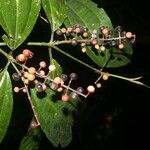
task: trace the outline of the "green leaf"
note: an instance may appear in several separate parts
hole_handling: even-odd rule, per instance
[[[54,59],[52,59],[51,62],[52,65],[55,65],[56,69],[56,70],[50,73],[50,77],[53,79],[56,77],[60,76],[62,73],[63,72],[61,67],[58,62]]]
[[[42,0],[42,5],[48,19],[50,23],[52,30],[53,31],[54,31],[61,26],[64,21],[66,17],[66,1],[64,0]]]
[[[37,128],[29,128],[29,129],[26,136],[22,139],[19,149],[20,150],[38,150],[39,145],[41,140],[41,132],[40,127],[35,127]]]
[[[112,26],[111,22],[108,16],[104,10],[104,9],[96,7],[98,6],[90,0],[75,0],[77,1],[72,0],[68,0],[67,2],[68,10],[67,16],[68,16],[66,20],[65,24],[69,25],[73,25],[72,26],[78,23],[79,23],[83,26],[88,27],[90,32],[94,31],[92,30],[95,29],[99,29],[100,26],[108,26],[111,30]]]
[[[22,44],[31,32],[36,22],[37,18],[39,14],[41,4],[41,0],[0,0],[0,23],[2,27],[5,31],[6,33],[7,34],[3,36],[3,39],[8,45],[11,49],[15,49],[21,44]]]
[[[1,143],[6,133],[7,129],[9,125],[12,112],[13,106],[13,99],[12,88],[11,81],[8,71],[5,69],[4,71],[0,73],[0,141]]]
[[[73,113],[76,112],[76,107],[78,100],[76,99],[72,100],[69,102],[62,102],[57,96],[55,92],[50,89],[47,88],[45,97],[41,97],[37,94],[35,89],[32,89],[31,92],[32,100],[35,107],[36,112],[40,122],[41,126],[42,129],[51,143],[56,147],[57,147],[60,143],[61,147],[66,147],[72,140],[72,133],[73,117]]]
[[[113,30],[112,24],[108,16],[104,10],[104,9],[96,7],[98,6],[90,0],[75,0],[77,1],[72,0],[68,0],[67,2],[68,10],[68,16],[65,22],[65,25],[68,26],[72,26],[78,23],[82,25],[83,26],[88,27],[88,28],[91,34],[93,30],[93,29],[97,29],[99,32],[99,28],[102,26],[106,26],[110,29]],[[119,49],[114,47],[115,48],[106,49],[106,51],[104,53],[96,52],[96,49],[94,52],[93,50],[89,45],[87,48],[87,54],[89,58],[99,66],[101,67],[105,65],[103,64],[106,64],[105,67],[120,67],[125,65],[129,63],[130,62],[130,58],[132,54],[132,50],[133,51],[131,46],[127,41],[125,44],[125,48],[122,50]]]
[[[131,62],[131,57],[133,53],[133,50],[131,44],[127,41],[125,42],[124,43],[125,47],[124,49],[120,49],[116,47],[115,47],[108,49],[107,49],[103,52],[97,52],[97,53],[90,49],[92,48],[88,47],[87,51],[87,55],[99,66],[102,67],[104,64],[106,68],[107,67],[115,68],[124,66]]]

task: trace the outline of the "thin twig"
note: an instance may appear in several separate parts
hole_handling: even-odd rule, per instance
[[[40,123],[36,113],[35,108],[32,102],[32,99],[29,92],[28,87],[24,82],[24,86],[26,90],[28,99],[30,103],[33,113],[37,123],[37,125],[40,125]]]

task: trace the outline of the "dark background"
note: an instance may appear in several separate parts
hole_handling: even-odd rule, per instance
[[[64,150],[76,150],[74,149],[91,150],[97,149],[106,150],[134,150],[138,148],[145,150],[150,149],[150,125],[149,121],[150,117],[150,106],[149,102],[150,98],[150,90],[144,87],[140,86],[121,80],[114,78],[110,78],[110,80],[103,83],[103,88],[92,95],[85,101],[87,101],[73,129],[73,142]],[[129,77],[143,76],[142,82],[146,84],[150,85],[150,73],[149,69],[150,61],[150,50],[149,45],[150,35],[150,22],[148,10],[148,0],[136,0],[138,1],[130,0],[94,0],[100,8],[102,6],[109,16],[114,26],[121,25],[126,31],[130,31],[136,34],[136,42],[133,46],[134,53],[132,59],[132,63],[124,67],[117,69],[109,69],[110,72]],[[24,100],[18,101],[22,95],[15,95],[15,107],[10,128],[6,137],[1,145],[0,149],[5,150],[10,146],[14,149],[17,149],[21,139],[27,130],[31,117],[30,105]],[[68,73],[74,72],[76,68],[78,69],[79,79],[79,83],[85,82],[89,83],[98,77],[93,72],[82,66],[81,66],[65,57],[65,61],[61,60],[59,54],[53,54],[57,57],[59,62],[65,67],[65,71]],[[36,25],[31,37],[27,40],[33,39],[38,41],[43,38],[41,35],[47,32],[46,27],[47,26],[39,21]],[[40,150],[60,149],[62,148],[54,148],[44,137],[41,143]],[[43,52],[39,59],[44,58],[47,54]],[[41,34],[40,27],[44,28]],[[71,66],[77,66],[75,68]]]

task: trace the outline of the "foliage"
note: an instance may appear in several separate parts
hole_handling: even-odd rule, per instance
[[[59,0],[61,1],[53,0],[0,0],[0,24],[5,33],[2,37],[0,52],[2,54],[7,58],[7,65],[3,65],[0,74],[0,143],[4,138],[9,125],[13,106],[13,92],[12,85],[14,88],[14,92],[22,91],[26,93],[33,112],[34,121],[32,120],[27,134],[23,139],[20,146],[20,150],[29,149],[37,149],[40,143],[42,132],[42,130],[50,142],[56,147],[58,146],[65,147],[72,141],[72,128],[75,121],[75,117],[78,113],[78,105],[81,101],[81,98],[87,98],[89,94],[94,93],[96,85],[99,89],[101,86],[100,80],[107,80],[109,76],[123,79],[140,85],[147,86],[139,81],[140,77],[136,78],[129,78],[109,73],[103,72],[103,68],[115,68],[127,65],[130,61],[133,52],[132,49],[131,44],[135,39],[135,35],[130,32],[125,32],[120,28],[114,29],[110,19],[103,8],[98,8],[97,5],[90,0],[66,0]],[[75,89],[70,86],[73,80],[76,80],[76,74],[74,73],[70,74],[69,81],[66,82],[66,75],[64,74],[60,64],[53,58],[52,51],[58,51],[61,55],[61,59],[65,59],[63,56],[65,55],[70,58],[99,74],[99,78],[95,81],[94,85],[88,85],[86,92],[83,92],[82,87]],[[33,67],[28,67],[28,60],[34,55],[32,51],[25,49],[28,46],[44,46],[48,48],[49,56],[45,56],[49,59],[50,64],[46,65],[44,61],[41,61],[37,70]],[[29,35],[32,36],[32,32],[37,21],[42,18],[51,30],[51,34],[47,43],[42,41],[36,42],[31,42],[27,39]],[[76,45],[80,46],[84,54],[97,65],[97,69],[84,62],[84,59],[77,58],[64,49],[69,47],[63,45],[70,45],[74,50]],[[23,87],[17,87],[12,84],[11,80],[14,80],[23,83]],[[13,54],[23,47],[24,51],[15,58]],[[12,74],[11,66],[15,69],[15,73]],[[44,11],[45,18],[40,15]],[[58,92],[62,92],[61,96]],[[10,77],[11,74],[12,79]]]

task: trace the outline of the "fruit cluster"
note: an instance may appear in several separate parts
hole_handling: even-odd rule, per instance
[[[120,49],[122,49],[125,47],[124,42],[124,41],[129,40],[133,43],[135,40],[135,35],[130,32],[127,32],[123,31],[121,26],[116,27],[114,30],[111,30],[107,27],[103,27],[105,26],[100,27],[99,30],[94,29],[94,30],[90,32],[88,29],[88,28],[80,26],[80,24],[74,25],[76,26],[65,28],[65,27],[56,30],[56,34],[59,36],[64,36],[65,40],[67,40],[68,39],[72,41],[70,43],[74,46],[78,44],[79,43],[81,43],[82,52],[85,53],[87,49],[86,46],[86,45],[90,45],[94,47],[96,50],[101,51],[99,52],[105,51],[106,48],[112,46],[116,46]]]
[[[26,61],[33,56],[33,54],[30,50],[24,49],[21,55],[20,53],[16,58],[17,62],[20,64],[21,68],[21,70],[16,73],[14,73],[12,74],[12,78],[14,81],[18,81],[21,80],[24,84],[24,86],[20,88],[16,86],[15,88],[14,86],[14,92],[18,93],[19,91],[23,91],[24,93],[28,92],[28,87],[29,89],[30,85],[34,85],[35,88],[38,93],[43,92],[48,88],[49,88],[57,92],[62,92],[62,95],[61,100],[64,101],[68,101],[68,100],[77,98],[79,95],[85,98],[91,93],[94,93],[95,91],[95,86],[91,85],[90,84],[87,88],[87,92],[85,93],[83,88],[82,87],[78,87],[75,89],[71,88],[71,85],[72,81],[77,79],[77,74],[75,73],[71,73],[69,77],[65,74],[60,74],[62,75],[55,77],[53,80],[51,77],[51,73],[55,71],[57,69],[55,65],[54,64],[50,64],[48,67],[49,72],[48,70],[47,74],[44,70],[47,66],[46,62],[44,61],[39,62],[39,69],[37,70],[36,71],[35,67],[27,67],[26,65]],[[106,80],[108,79],[108,75],[107,74],[103,74],[103,76],[100,76],[104,79],[102,80]],[[99,88],[101,87],[101,84],[96,82],[100,81],[98,79],[95,83],[96,87]]]
[[[53,80],[51,77],[51,73],[55,71],[57,69],[55,65],[54,64],[50,64],[48,67],[48,71],[47,74],[44,70],[47,66],[46,62],[44,61],[39,62],[39,68],[37,71],[34,66],[30,67],[27,67],[26,64],[27,60],[33,56],[33,54],[30,50],[26,49],[22,51],[22,54],[17,55],[16,59],[18,63],[21,67],[21,70],[16,73],[14,73],[12,74],[12,78],[14,81],[18,81],[20,80],[23,82],[24,86],[20,88],[18,86],[14,87],[14,92],[18,93],[20,91],[24,91],[22,92],[27,93],[30,86],[30,85],[34,86],[37,92],[43,92],[48,88],[49,88],[57,92],[62,92],[62,95],[61,100],[64,101],[68,101],[68,100],[77,98],[79,95],[85,98],[91,93],[94,93],[95,91],[95,86],[91,85],[90,84],[87,88],[87,92],[85,93],[83,88],[82,87],[78,87],[75,89],[71,88],[71,85],[72,81],[77,79],[77,74],[75,73],[71,73],[69,77],[65,74],[60,74],[62,75],[55,77]],[[100,83],[97,83],[102,76],[103,80],[107,80],[108,79],[108,75],[107,74],[103,74],[95,83],[96,87],[100,89],[101,85]]]

